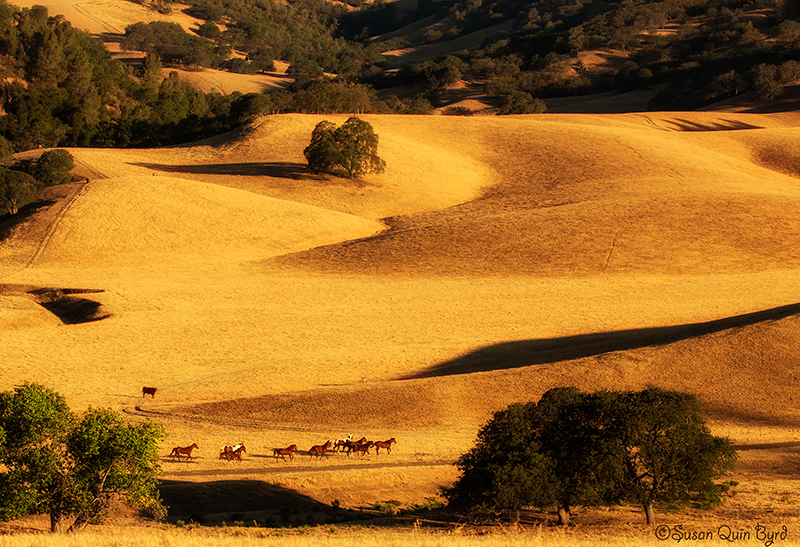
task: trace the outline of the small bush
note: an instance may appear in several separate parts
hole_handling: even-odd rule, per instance
[[[467,107],[463,106],[449,106],[442,110],[442,114],[448,116],[474,116],[474,111]]]
[[[390,514],[399,514],[402,502],[395,500],[389,500],[387,501],[377,501],[372,505],[375,509],[383,513]]]

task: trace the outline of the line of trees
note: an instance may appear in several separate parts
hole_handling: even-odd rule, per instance
[[[461,475],[454,485],[444,491],[450,507],[459,510],[519,511],[523,507],[557,508],[560,525],[569,523],[572,507],[634,503],[643,508],[649,525],[655,522],[654,508],[658,504],[686,505],[693,501],[706,508],[721,503],[722,486],[713,482],[733,467],[737,455],[729,439],[712,436],[700,415],[698,401],[693,395],[651,387],[641,391],[584,393],[574,387],[550,389],[538,402],[519,403],[499,412],[480,430],[475,447],[457,460]]]

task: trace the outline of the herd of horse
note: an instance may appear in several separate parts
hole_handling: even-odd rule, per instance
[[[363,456],[369,454],[369,450],[374,447],[376,457],[381,449],[385,450],[387,454],[391,453],[392,445],[397,442],[394,437],[385,441],[370,441],[363,437],[356,441],[351,440],[354,435],[350,434],[345,438],[333,441],[329,440],[322,444],[313,446],[308,451],[309,457],[321,459],[324,455],[327,459],[329,451],[334,452],[346,453],[350,458],[353,454]],[[226,445],[220,449],[219,459],[224,459],[229,462],[234,460],[242,462],[242,454],[248,452],[242,442],[236,445]],[[186,456],[187,461],[192,459],[192,451],[200,448],[194,442],[191,446],[173,448],[169,456],[174,460]],[[273,454],[277,463],[279,457],[286,462],[287,455],[290,461],[294,459],[294,453],[298,451],[297,445],[293,444],[285,448],[273,448]]]

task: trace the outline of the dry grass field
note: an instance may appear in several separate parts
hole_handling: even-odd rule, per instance
[[[205,519],[208,524],[256,521],[260,528],[165,528],[124,515],[91,533],[103,538],[127,525],[118,545],[175,544],[188,534],[201,544],[223,545],[242,534],[279,544],[316,542],[320,535],[355,545],[380,540],[390,545],[548,544],[640,544],[654,539],[637,508],[580,512],[567,532],[529,523],[525,531],[497,527],[486,537],[458,526],[421,532],[411,521],[345,534],[339,525],[315,527],[389,499],[404,507],[424,502],[457,476],[452,462],[472,445],[478,428],[497,410],[513,402],[537,398],[551,386],[574,385],[584,389],[640,389],[650,384],[697,393],[713,431],[742,445],[733,494],[719,510],[662,513],[661,522],[698,530],[726,526],[755,533],[756,525],[787,526],[793,542],[800,532],[797,480],[800,476],[798,360],[800,313],[800,114],[761,115],[713,112],[495,117],[363,116],[377,132],[387,172],[351,180],[311,175],[301,154],[320,116],[285,115],[262,118],[246,131],[191,145],[151,150],[71,149],[85,182],[57,188],[17,220],[0,223],[0,390],[27,381],[41,382],[63,393],[76,410],[109,406],[132,419],[163,422],[169,435],[163,446],[164,495],[172,522]],[[398,441],[391,454],[311,459],[308,447],[349,434]],[[7,524],[0,545],[40,545],[43,520]],[[241,442],[248,448],[242,463],[218,460],[220,446]],[[191,462],[168,459],[172,446],[200,445]],[[273,458],[273,449],[295,443],[301,450],[290,463]],[[269,524],[312,525],[312,529],[279,537]],[[155,397],[142,398],[142,386],[158,387]]]

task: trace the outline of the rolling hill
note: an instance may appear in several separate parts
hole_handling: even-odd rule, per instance
[[[228,472],[214,451],[226,442],[246,442],[249,460],[237,473],[242,479],[260,477],[283,464],[268,459],[274,446],[310,444],[350,433],[400,440],[391,456],[403,471],[357,467],[341,458],[319,462],[315,472],[283,470],[278,481],[287,488],[300,488],[319,501],[355,507],[384,496],[386,474],[401,476],[395,495],[411,501],[432,494],[455,473],[449,462],[471,445],[476,430],[493,412],[512,402],[535,398],[552,386],[575,385],[585,389],[633,389],[652,384],[697,393],[715,433],[729,435],[738,443],[798,441],[797,403],[800,197],[796,114],[655,113],[647,115],[558,115],[470,118],[367,115],[379,138],[387,172],[357,181],[312,175],[303,168],[302,152],[320,115],[284,115],[261,118],[246,131],[191,145],[150,150],[72,149],[87,182],[26,212],[0,244],[2,390],[28,380],[58,388],[75,408],[106,406],[163,422],[170,434],[165,447],[198,442],[201,456],[190,473],[165,458],[165,477],[190,483],[219,479]],[[105,319],[66,325],[34,306],[36,288],[69,290],[101,305]],[[358,492],[330,481],[343,475],[360,484]],[[157,397],[142,399],[142,385],[158,386]]]

